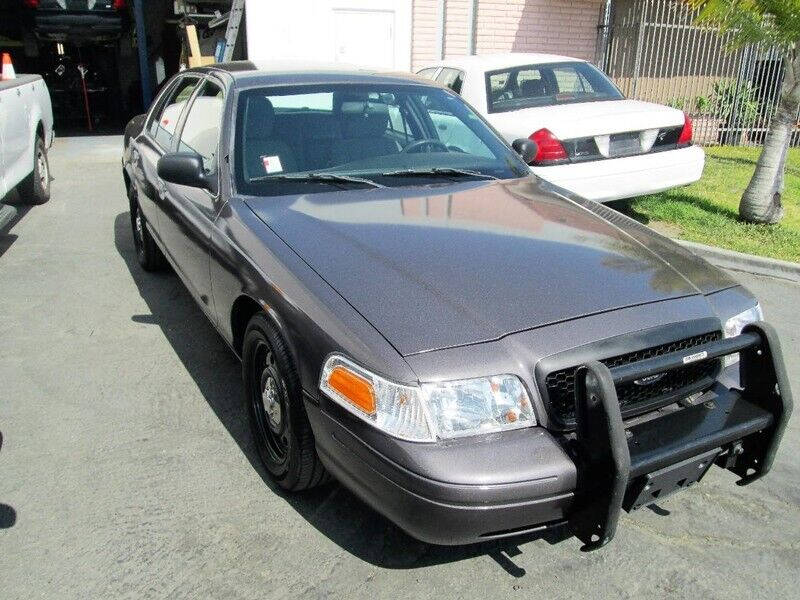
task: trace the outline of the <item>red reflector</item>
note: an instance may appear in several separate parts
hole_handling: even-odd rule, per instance
[[[37,8],[39,4],[39,0],[24,0],[23,3],[26,7],[31,8]]]
[[[112,6],[114,10],[120,10],[125,8],[126,6],[126,0],[114,0]]]
[[[531,134],[528,138],[537,143],[538,150],[533,162],[539,164],[546,162],[567,159],[567,154],[565,148],[554,134],[547,129],[543,128]]]
[[[684,123],[683,128],[678,139],[678,144],[690,144],[692,141],[693,132],[692,127],[692,122],[690,117],[684,111]]]

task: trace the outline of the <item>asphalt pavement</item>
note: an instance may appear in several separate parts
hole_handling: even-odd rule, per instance
[[[796,598],[800,569],[800,442],[798,417],[793,418],[771,475],[749,486],[737,488],[734,475],[714,468],[701,484],[663,502],[658,509],[623,515],[615,541],[598,552],[583,554],[577,540],[527,539],[455,548],[429,546],[411,539],[336,484],[296,496],[284,495],[269,481],[251,445],[243,413],[239,365],[172,273],[146,274],[136,264],[120,167],[121,137],[57,139],[51,153],[52,199],[46,205],[22,209],[0,236],[0,588],[1,598],[273,598],[302,597],[483,598],[628,597]],[[759,296],[768,319],[778,328],[795,392],[800,396],[800,284],[736,272],[732,274]]]

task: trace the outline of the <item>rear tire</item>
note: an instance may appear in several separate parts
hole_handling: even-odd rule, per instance
[[[147,228],[147,222],[145,217],[142,213],[138,203],[136,191],[132,184],[129,193],[131,222],[135,248],[138,262],[145,271],[151,272],[159,270],[164,267],[165,259],[160,249],[159,249]]]
[[[284,489],[295,492],[312,488],[328,481],[330,476],[322,464],[316,452],[313,434],[305,409],[298,373],[284,341],[274,326],[262,312],[252,317],[245,332],[242,355],[243,378],[246,407],[254,441],[261,460],[275,481]]]
[[[18,191],[23,201],[29,204],[42,204],[48,201],[50,197],[50,176],[49,165],[44,140],[37,136],[34,146],[33,167],[32,172],[18,185]]]

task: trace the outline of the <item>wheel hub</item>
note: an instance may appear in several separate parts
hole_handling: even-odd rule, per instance
[[[43,152],[39,151],[37,155],[38,168],[40,180],[40,184],[43,189],[47,189],[49,182],[49,175],[47,162]]]
[[[280,432],[282,423],[282,411],[278,388],[275,380],[271,375],[265,378],[264,385],[262,391],[262,400],[265,413],[271,430],[276,433]]]
[[[141,244],[143,237],[143,226],[141,214],[137,209],[135,218],[135,222],[137,241]]]

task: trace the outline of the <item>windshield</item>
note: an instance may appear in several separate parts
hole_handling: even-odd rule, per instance
[[[242,92],[238,101],[234,166],[237,188],[244,193],[265,196],[329,191],[338,187],[403,186],[465,179],[515,178],[530,175],[527,166],[459,97],[443,89],[417,85],[381,85],[327,84],[323,85],[252,89]]]
[[[583,62],[561,62],[520,66],[486,73],[487,106],[490,113],[509,111],[532,107],[547,106],[572,103],[624,99],[623,95],[605,75],[591,64]]]

